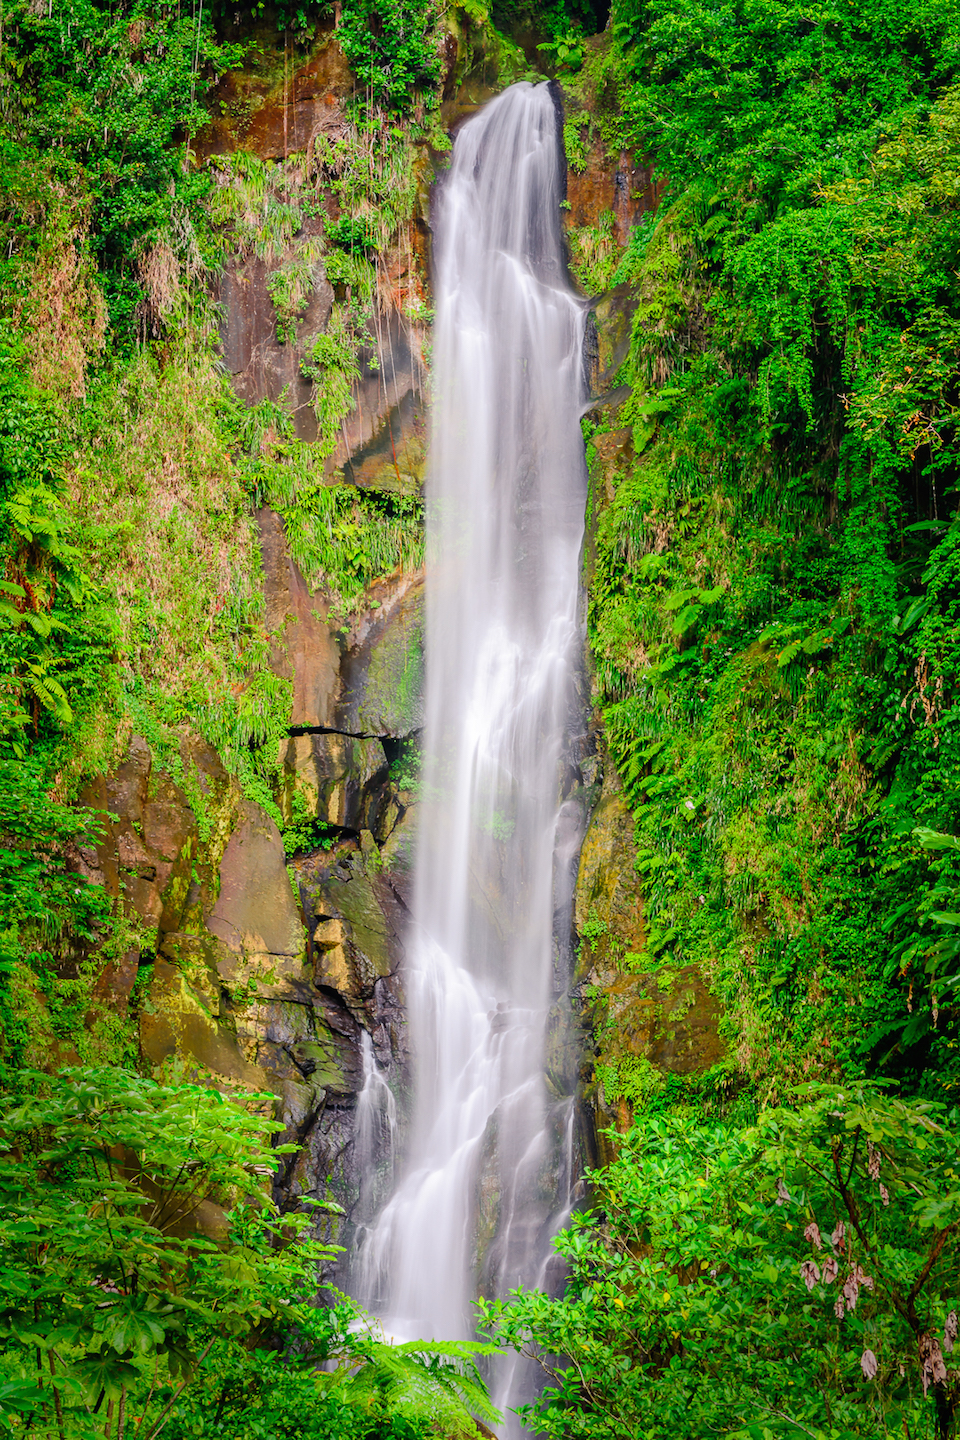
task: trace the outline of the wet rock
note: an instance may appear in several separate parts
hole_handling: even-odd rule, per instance
[[[341,665],[341,692],[336,714],[338,728],[349,732],[394,737],[406,737],[423,726],[423,635],[424,573],[420,571],[383,578],[369,588],[365,612],[352,629]]]
[[[380,856],[384,875],[400,896],[407,897],[412,881],[417,839],[418,806],[410,802],[402,813],[400,820],[380,847]]]
[[[332,870],[322,878],[314,893],[313,908],[320,921],[313,934],[317,952],[318,975],[337,976],[340,983],[334,982],[332,987],[349,1001],[364,1002],[372,999],[377,981],[393,974],[398,967],[400,936],[388,922],[380,896],[375,888],[377,877],[368,876],[359,862],[345,870]]]
[[[115,810],[100,845],[82,856],[85,873],[100,883],[109,875],[128,908],[155,927],[152,937],[103,970],[94,992],[95,1005],[124,1013],[136,984],[141,1059],[160,1076],[174,1071],[223,1088],[272,1093],[274,1112],[285,1127],[279,1138],[305,1147],[301,1155],[286,1162],[277,1184],[284,1204],[299,1194],[326,1196],[331,1188],[348,1211],[356,1202],[361,1189],[353,1149],[354,1113],[363,1078],[360,1038],[365,1029],[372,1035],[378,1062],[402,1091],[407,1057],[400,966],[406,914],[398,880],[387,873],[374,835],[364,829],[362,843],[345,841],[298,863],[305,884],[295,893],[277,827],[261,808],[244,797],[209,746],[196,739],[184,740],[179,759],[203,819],[202,831],[182,789],[156,766],[145,740],[135,736],[119,771],[92,784],[88,802]],[[387,775],[381,743],[345,736],[302,736],[299,741],[334,740],[348,748],[360,780]],[[328,1238],[349,1238],[346,1221],[334,1223]]]
[[[201,160],[216,154],[228,154],[240,148],[263,159],[281,159],[290,154],[307,149],[316,133],[326,128],[328,113],[353,92],[355,82],[330,23],[318,27],[310,56],[302,61],[267,24],[254,28],[258,43],[244,69],[228,72],[212,91],[210,108],[214,117],[193,142],[194,151]],[[236,35],[249,43],[251,36],[248,23]],[[232,28],[226,20],[226,34]]]
[[[638,303],[636,287],[628,284],[622,284],[602,295],[593,308],[593,319],[596,335],[596,351],[594,363],[588,378],[591,393],[598,397],[608,396],[629,353],[634,317]]]
[[[345,456],[342,462],[343,478],[363,488],[406,494],[419,494],[425,481],[427,457],[427,411],[420,387],[418,374],[416,389],[410,376],[410,386],[392,407],[383,411],[379,406],[373,416],[375,426],[370,439]]]
[[[426,462],[424,327],[391,308],[366,322],[366,340],[358,352],[359,378],[353,385],[353,405],[339,426],[335,447],[325,461],[325,473],[369,488],[415,494],[422,488]],[[295,322],[295,334],[280,341],[277,329],[277,313],[269,292],[270,277],[292,260],[320,222],[306,221],[295,243],[269,263],[263,259],[234,257],[227,261],[214,294],[222,314],[220,329],[222,355],[236,393],[246,402],[279,401],[285,390],[297,437],[310,443],[318,439],[318,425],[312,405],[313,381],[302,373],[301,362],[309,356],[313,342],[327,327],[335,296],[319,260],[311,266],[312,286],[307,304]],[[421,279],[410,271],[414,258],[408,257],[405,271],[396,276],[397,290],[419,296]]]
[[[285,776],[281,807],[286,820],[294,813],[294,800],[299,797],[308,815],[342,829],[359,830],[365,825],[372,806],[379,804],[381,788],[387,783],[388,766],[382,745],[379,740],[359,738],[350,734],[330,732],[291,737],[282,756]]]
[[[354,406],[342,422],[340,438],[326,465],[328,475],[342,469],[344,478],[369,487],[410,492],[422,486],[426,458],[425,443],[424,391],[427,373],[422,351],[427,337],[425,328],[392,309],[378,314],[368,323],[369,342],[361,354],[360,379],[353,387]]]

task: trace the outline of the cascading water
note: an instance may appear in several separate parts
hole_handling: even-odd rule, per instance
[[[565,742],[577,722],[578,580],[585,497],[585,472],[581,434],[583,305],[566,284],[560,232],[560,158],[555,107],[548,85],[519,84],[462,126],[439,197],[436,231],[435,417],[428,499],[428,576],[424,756],[412,927],[406,987],[415,1087],[408,1150],[398,1185],[361,1244],[358,1290],[395,1337],[456,1338],[472,1334],[471,1303],[479,1288],[489,1295],[541,1278],[550,1234],[563,1217],[571,1179],[572,1100],[549,1100],[544,1077],[546,1020],[554,993],[554,916],[569,920],[578,820],[562,802]]]
[[[382,1186],[385,1178],[388,1185],[392,1182],[396,1145],[397,1119],[395,1098],[377,1064],[370,1035],[364,1030],[361,1035],[362,1086],[358,1096],[354,1134],[354,1151],[357,1170],[360,1178],[359,1195],[360,1216],[366,1217],[370,1215],[384,1192]]]

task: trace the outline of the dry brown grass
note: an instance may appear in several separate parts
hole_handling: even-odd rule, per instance
[[[37,386],[74,399],[85,398],[88,369],[104,350],[108,311],[86,253],[85,227],[78,224],[57,241],[41,247],[31,273],[30,289],[14,312],[15,321],[25,335],[32,377]]]
[[[137,272],[145,293],[137,308],[138,327],[143,341],[150,337],[159,337],[163,331],[165,321],[175,308],[181,294],[181,268],[171,246],[164,237],[144,250],[137,259]]]

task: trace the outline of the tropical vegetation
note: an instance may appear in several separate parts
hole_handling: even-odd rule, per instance
[[[546,1389],[524,1420],[554,1437],[949,1437],[958,1434],[960,1270],[960,826],[958,433],[960,9],[952,0],[635,0],[435,5],[426,0],[345,0],[334,8],[355,92],[308,151],[266,161],[243,149],[200,161],[223,76],[309,54],[321,8],[12,0],[0,31],[0,1429],[29,1437],[413,1437],[472,1433],[471,1413],[495,1423],[472,1357],[478,1347],[390,1345],[330,1282],[329,1208],[276,1209],[269,1188],[282,1154],[269,1097],[221,1093],[196,1076],[146,1075],[137,1041],[138,991],[126,1018],[97,1006],[97,977],[137,942],[137,915],[81,876],[105,822],[85,787],[118,763],[134,730],[187,789],[180,741],[198,734],[296,847],[321,838],[278,801],[278,744],[288,733],[293,685],[274,671],[255,514],[266,503],[278,514],[299,569],[344,622],[375,578],[422,560],[423,506],[414,492],[361,490],[330,471],[379,313],[432,165],[443,165],[446,105],[465,72],[447,57],[454,34],[493,87],[542,70],[560,80],[570,171],[649,161],[658,205],[625,235],[612,211],[570,233],[571,265],[585,294],[616,289],[632,319],[626,356],[583,422],[591,479],[586,568],[593,695],[607,777],[630,812],[643,905],[643,946],[622,944],[607,921],[585,921],[580,962],[597,1051],[587,1090],[609,1132],[583,1208],[558,1242],[570,1276],[563,1296],[523,1293],[481,1307],[491,1346],[520,1347],[542,1362]],[[266,263],[278,345],[293,346],[320,282],[333,292],[329,321],[301,360],[317,439],[298,439],[288,397],[247,406],[223,376],[210,278],[232,257]],[[626,1045],[609,995],[633,975],[675,994],[695,970],[719,1001],[722,1058],[704,1074],[672,1075]],[[430,307],[410,282],[395,302],[419,325]]]

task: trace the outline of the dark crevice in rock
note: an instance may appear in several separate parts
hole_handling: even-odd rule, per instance
[[[422,732],[422,728],[416,728],[406,735],[396,736],[379,736],[388,764],[392,765],[404,755],[407,746],[414,742],[419,742]]]
[[[310,725],[292,726],[286,732],[291,739],[314,734],[326,734],[339,735],[346,738],[362,740],[380,740],[389,761],[400,753],[401,748],[411,740],[419,737],[421,731],[418,727],[406,734],[398,736],[378,734],[373,732],[346,730],[330,726]]]
[[[377,735],[365,732],[350,731],[330,726],[312,725],[304,725],[300,726],[291,726],[286,733],[292,738],[318,734],[323,735],[331,734],[343,736],[347,738],[367,740],[372,739],[381,739]]]

